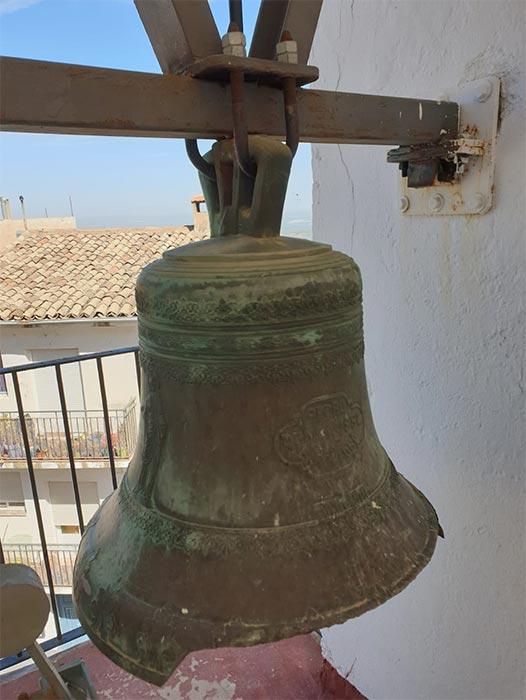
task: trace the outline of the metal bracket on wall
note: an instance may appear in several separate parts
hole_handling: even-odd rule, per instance
[[[447,139],[442,142],[401,147],[388,152],[388,162],[398,162],[401,171],[399,208],[405,215],[424,216],[463,215],[485,214],[491,208],[493,200],[495,149],[499,114],[500,80],[495,77],[488,77],[451,90],[441,99],[457,102],[460,107],[458,138]]]

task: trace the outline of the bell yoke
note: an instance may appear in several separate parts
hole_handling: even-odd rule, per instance
[[[247,137],[252,173],[240,169],[234,139],[217,142],[201,162],[201,179],[211,222],[212,238],[169,251],[142,271],[136,286],[142,380],[140,432],[135,454],[119,487],[103,504],[84,532],[75,568],[74,595],[80,621],[93,642],[121,667],[150,682],[162,685],[185,656],[193,650],[269,642],[341,622],[370,610],[402,590],[430,560],[441,530],[434,509],[422,494],[396,471],[376,435],[368,399],[363,360],[361,277],[355,261],[327,245],[278,235],[292,156],[290,147],[270,137]]]

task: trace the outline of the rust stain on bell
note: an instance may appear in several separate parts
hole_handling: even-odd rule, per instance
[[[136,452],[119,489],[106,500],[85,530],[75,568],[74,593],[79,619],[94,643],[121,667],[154,684],[163,684],[187,653],[197,649],[268,642],[338,623],[372,609],[403,589],[430,560],[440,529],[435,511],[425,497],[396,471],[376,435],[369,404],[364,371],[360,272],[353,259],[322,244],[278,236],[291,153],[282,143],[263,137],[250,137],[250,152],[258,167],[255,181],[224,165],[233,162],[231,141],[214,145],[212,156],[218,181],[202,179],[214,234],[211,239],[170,251],[142,271],[137,286],[142,382],[141,426]]]

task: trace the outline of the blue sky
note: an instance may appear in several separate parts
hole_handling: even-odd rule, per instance
[[[0,133],[0,195],[10,197],[14,217],[19,214],[18,195],[24,195],[28,216],[44,216],[46,208],[49,216],[68,215],[70,194],[79,226],[93,227],[100,226],[176,225],[191,222],[189,200],[200,188],[195,170],[186,157],[181,140]],[[160,70],[132,0],[0,0],[0,51],[3,55],[151,72]],[[311,215],[311,179],[310,146],[301,144],[294,162],[283,220],[283,231],[309,230]],[[224,33],[228,24],[228,0],[212,0],[211,5],[220,33]],[[250,38],[255,23],[259,0],[243,0],[245,31]],[[201,149],[206,150],[207,142],[200,142]]]

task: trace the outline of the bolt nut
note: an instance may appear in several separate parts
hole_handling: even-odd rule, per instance
[[[486,102],[491,95],[493,90],[493,86],[491,81],[487,79],[481,81],[476,99],[480,103]]]
[[[435,213],[441,211],[444,206],[445,202],[443,195],[439,193],[435,193],[435,194],[431,196],[428,202],[428,206],[431,211]]]
[[[480,213],[485,210],[486,206],[486,197],[481,193],[476,193],[473,197],[471,202],[472,208],[474,213]]]
[[[246,39],[244,33],[239,31],[229,31],[222,38],[222,46],[223,54],[244,57],[246,56]]]
[[[298,64],[298,53],[297,42],[293,40],[285,40],[277,43],[276,46],[276,57],[278,61],[287,63],[291,63]]]
[[[407,212],[410,206],[410,201],[408,197],[406,196],[401,196],[400,198],[399,205],[400,211],[404,213]]]

